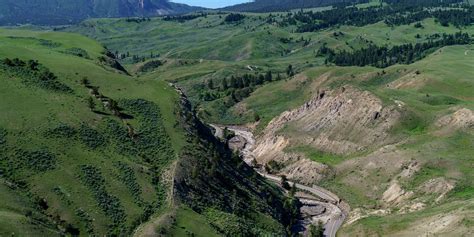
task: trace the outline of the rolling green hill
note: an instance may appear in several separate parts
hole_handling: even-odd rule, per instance
[[[0,199],[0,235],[125,235],[148,236],[285,236],[295,219],[297,202],[260,177],[221,141],[215,138],[205,123],[240,125],[255,134],[255,163],[274,175],[283,175],[301,184],[323,186],[338,195],[349,207],[345,224],[337,234],[343,236],[420,236],[426,234],[470,237],[474,230],[473,182],[474,132],[474,66],[474,9],[460,1],[421,0],[416,2],[387,0],[383,5],[376,1],[356,5],[265,13],[229,13],[214,11],[146,19],[88,19],[76,25],[51,31],[0,29]],[[129,9],[132,15],[148,13]],[[268,3],[262,0],[245,6]],[[110,7],[111,15],[120,10]]]
[[[472,112],[473,108],[471,67],[472,55],[472,9],[439,12],[405,6],[401,3],[394,8],[358,5],[357,9],[349,8],[342,10],[358,17],[348,19],[335,9],[327,11],[323,9],[296,11],[292,13],[248,13],[231,22],[227,21],[229,14],[210,13],[179,18],[155,18],[148,22],[132,23],[119,19],[91,20],[65,30],[81,33],[93,37],[114,51],[130,72],[144,78],[159,77],[179,85],[197,109],[198,116],[209,123],[247,125],[257,136],[257,148],[262,156],[255,159],[262,167],[274,161],[279,168],[273,171],[277,175],[283,174],[297,181],[324,186],[348,202],[352,209],[348,218],[349,224],[340,231],[342,236],[392,235],[399,236],[421,235],[430,231],[426,226],[443,226],[435,230],[437,234],[469,235],[472,231],[472,223],[467,221],[473,217],[472,173],[469,169],[473,155]],[[328,48],[337,53],[360,52],[371,47],[384,47],[388,50],[403,46],[405,52],[426,47],[414,57],[402,60],[403,54],[392,55],[392,60],[401,59],[387,64],[351,63],[347,66],[336,65],[322,49]],[[470,37],[467,41],[450,44],[437,44],[433,47],[428,44],[444,41],[459,32],[467,33]],[[393,18],[384,11],[401,11],[406,18]],[[310,30],[301,30],[310,17],[313,21]],[[437,1],[422,1],[429,7]],[[447,17],[451,14],[462,14],[457,17]],[[332,24],[317,24],[326,21]]]
[[[284,197],[273,187],[258,178],[252,170],[236,161],[225,147],[211,135],[209,130],[195,118],[185,98],[166,82],[152,77],[140,79],[129,76],[98,42],[76,34],[0,29],[0,78],[1,82],[0,123],[0,186],[2,201],[0,205],[1,221],[0,234],[31,235],[130,235],[136,231],[160,234],[177,232],[184,221],[187,233],[202,233],[202,228],[212,229],[217,233],[283,233],[289,220],[283,207]],[[208,222],[221,216],[228,218],[213,229]],[[263,198],[260,193],[272,196],[271,202]],[[202,166],[203,172],[196,173],[193,169]],[[217,189],[220,194],[215,196],[209,190]],[[232,229],[226,228],[237,223],[244,223]]]

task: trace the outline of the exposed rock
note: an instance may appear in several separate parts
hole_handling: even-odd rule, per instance
[[[400,178],[408,178],[413,176],[416,172],[420,170],[421,166],[419,162],[415,160],[411,160],[411,161],[407,163],[402,165],[402,170],[400,174],[399,175]]]
[[[422,210],[426,207],[426,204],[421,202],[416,202],[412,204],[409,204],[401,208],[400,209],[399,213],[402,214],[409,213]]]
[[[315,182],[319,181],[325,177],[325,175],[328,171],[328,166],[315,162],[313,162],[307,159],[300,159],[295,162],[288,165],[280,172],[286,175],[290,179],[298,182],[304,184],[311,184]],[[291,155],[285,155],[285,159],[291,157]]]
[[[321,205],[306,205],[302,207],[301,207],[300,211],[302,216],[304,217],[317,216],[322,214],[325,213],[326,209],[326,207]]]
[[[246,144],[246,140],[242,137],[240,136],[236,136],[232,138],[231,138],[228,143],[230,148],[234,151],[238,151],[243,150]]]
[[[383,193],[382,200],[388,204],[398,204],[414,195],[412,191],[408,191],[408,192],[401,188],[401,187],[398,182],[393,182],[385,192]]]
[[[425,182],[421,187],[421,191],[428,194],[438,194],[440,195],[436,198],[435,202],[438,202],[442,200],[448,192],[452,190],[455,186],[452,182],[448,181],[443,177],[438,177],[440,178],[431,179]]]
[[[469,132],[474,133],[474,112],[471,110],[466,108],[462,108],[451,114],[445,116],[439,119],[435,124],[435,126],[440,129],[434,133],[437,135],[448,135],[458,130],[463,130]]]
[[[334,154],[344,155],[356,152],[363,151],[395,142],[395,139],[390,136],[389,131],[399,119],[400,114],[395,106],[385,107],[380,99],[369,92],[359,90],[347,85],[343,90],[319,90],[315,93],[314,98],[294,110],[284,112],[269,123],[258,140],[254,150],[257,162],[263,164],[273,160],[286,163],[287,167],[284,171],[290,178],[294,178],[304,183],[311,183],[319,180],[326,174],[330,173],[327,167],[308,160],[304,162],[301,156],[285,154],[284,149],[288,147],[290,143],[312,147],[317,150]],[[281,135],[279,131],[285,127],[285,134]]]
[[[391,210],[387,209],[365,210],[361,208],[356,208],[350,212],[349,216],[345,224],[344,223],[345,226],[350,225],[359,220],[370,216],[385,216],[391,214]]]

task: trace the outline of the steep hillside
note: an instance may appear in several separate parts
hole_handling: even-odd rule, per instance
[[[0,93],[0,193],[2,200],[0,207],[0,235],[85,235],[129,235],[133,234],[180,235],[181,223],[186,222],[186,232],[208,236],[200,231],[203,227],[219,235],[230,233],[284,233],[290,221],[287,202],[278,189],[266,183],[250,168],[237,162],[225,146],[210,135],[210,131],[196,119],[186,99],[166,82],[153,77],[138,79],[130,76],[101,45],[93,40],[74,34],[0,29],[0,78],[1,82]]]
[[[182,4],[173,3],[166,0],[101,0],[97,1],[85,0],[36,0],[32,1],[24,0],[6,0],[0,3],[0,25],[30,24],[49,25],[62,25],[76,23],[88,18],[95,17],[145,17],[161,15],[186,13],[200,9]]]

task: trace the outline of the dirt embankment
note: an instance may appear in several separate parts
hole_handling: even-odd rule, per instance
[[[312,99],[299,108],[285,112],[271,121],[259,138],[254,150],[257,163],[265,164],[272,160],[285,165],[281,172],[287,174],[290,179],[294,179],[306,183],[311,183],[319,180],[327,174],[327,166],[306,159],[300,155],[285,152],[285,148],[292,146],[308,146],[320,151],[335,154],[345,155],[378,147],[394,142],[393,138],[389,135],[389,131],[399,119],[400,114],[395,106],[384,106],[382,101],[369,92],[350,87],[345,87],[335,90],[319,91]]]

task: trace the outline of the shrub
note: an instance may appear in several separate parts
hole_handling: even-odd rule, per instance
[[[23,83],[28,86],[34,86],[39,87],[43,89],[55,91],[56,92],[71,93],[72,89],[66,85],[62,83],[57,80],[57,76],[48,69],[48,68],[33,60],[29,60],[28,62],[23,61],[17,58],[11,60],[7,58],[0,62],[0,70],[3,70],[12,75],[21,78]]]
[[[51,48],[56,48],[61,46],[61,43],[52,41],[51,40],[39,39],[38,40],[39,44],[42,46],[48,47]]]
[[[54,138],[74,138],[77,134],[77,132],[75,128],[66,124],[59,124],[57,127],[50,129],[45,132],[45,136],[47,137]]]
[[[120,181],[126,185],[134,199],[135,203],[140,206],[144,205],[143,204],[143,200],[141,196],[142,191],[140,186],[137,182],[136,178],[135,173],[131,167],[125,163],[121,162],[119,162],[114,165],[120,170],[119,177]]]
[[[90,58],[88,52],[85,50],[81,48],[77,48],[76,47],[72,48],[69,48],[64,51],[64,53],[88,59]]]
[[[106,189],[106,183],[99,169],[90,165],[84,165],[80,167],[81,172],[80,175],[80,179],[89,189],[92,193],[98,204],[98,205],[104,212],[113,222],[115,228],[121,225],[125,222],[126,216],[125,212],[118,198],[108,193]]]
[[[85,223],[86,230],[89,235],[94,236],[94,230],[93,223],[94,219],[84,210],[82,208],[78,208],[75,212],[77,216],[81,219],[81,221]]]
[[[6,141],[7,131],[5,129],[1,128],[0,129],[0,146],[6,143]]]
[[[147,62],[141,67],[140,66],[140,71],[143,72],[148,72],[152,71],[157,68],[163,65],[163,63],[159,60],[154,60]]]
[[[232,13],[228,15],[227,15],[224,20],[225,22],[229,23],[234,22],[238,22],[244,19],[245,19],[245,15],[237,13]]]
[[[84,124],[80,127],[79,131],[79,137],[82,142],[88,147],[92,149],[95,149],[102,146],[106,144],[106,140],[104,136],[97,131],[91,128]]]
[[[56,156],[48,151],[46,148],[42,148],[42,149],[31,151],[18,150],[16,154],[17,161],[21,162],[20,165],[35,171],[43,172],[54,169],[56,166]]]

